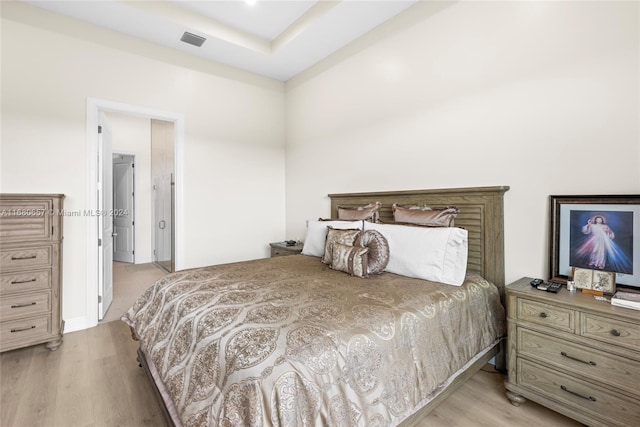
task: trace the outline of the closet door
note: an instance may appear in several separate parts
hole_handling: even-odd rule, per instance
[[[130,155],[119,155],[114,154],[113,161],[113,201],[114,246],[113,260],[128,263],[134,263],[134,245],[135,241],[134,236],[134,217],[134,156]]]

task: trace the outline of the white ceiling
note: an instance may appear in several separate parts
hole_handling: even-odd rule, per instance
[[[414,4],[419,0],[345,0],[341,1],[307,0],[255,0],[254,6],[243,0],[194,1],[178,0],[150,1],[103,0],[99,1],[53,1],[21,0],[27,3],[61,14],[211,60],[283,81],[287,80],[333,53]],[[181,42],[180,38],[185,31],[207,38],[200,48]]]

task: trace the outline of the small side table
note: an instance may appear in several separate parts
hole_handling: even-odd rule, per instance
[[[301,242],[299,242],[295,245],[291,246],[287,246],[285,242],[276,242],[270,243],[271,251],[271,257],[283,256],[300,254],[302,252],[303,246]]]

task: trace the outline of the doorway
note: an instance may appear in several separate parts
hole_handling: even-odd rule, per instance
[[[168,272],[158,263],[154,253],[158,229],[154,204],[158,190],[154,189],[152,175],[159,175],[158,164],[170,163],[166,168],[173,171],[174,147],[173,123],[125,114],[109,112],[106,117],[112,130],[113,204],[113,267],[112,271],[113,291],[110,305],[100,319],[100,323],[117,320],[156,279],[161,277]],[[171,132],[158,132],[158,127],[169,130]],[[166,221],[173,226],[172,222],[167,216]]]
[[[182,257],[184,253],[183,192],[182,185],[184,173],[184,116],[180,113],[162,111],[110,101],[92,98],[88,98],[87,103],[87,195],[86,200],[87,210],[91,212],[101,212],[103,204],[99,204],[97,195],[113,186],[111,179],[103,181],[108,188],[103,188],[100,179],[103,172],[99,165],[103,165],[105,157],[112,161],[111,150],[105,151],[97,130],[100,122],[99,118],[101,113],[118,113],[151,119],[163,120],[174,123],[174,206],[172,219],[174,239],[174,269],[182,269],[184,264]],[[99,221],[100,215],[87,216],[86,225],[87,246],[88,250],[86,272],[87,283],[86,302],[86,316],[81,319],[74,319],[73,323],[68,325],[67,331],[79,330],[98,325],[99,315],[99,297],[103,291],[105,272],[104,266],[111,263],[105,262],[103,241],[96,230],[105,222]]]

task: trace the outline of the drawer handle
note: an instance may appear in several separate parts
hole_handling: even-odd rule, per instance
[[[562,351],[560,354],[565,357],[579,362],[593,366],[596,366],[596,362],[590,361],[585,361],[575,357],[571,356],[569,356],[566,352]]]
[[[37,255],[30,255],[32,256],[15,257],[11,257],[11,260],[19,260],[36,259],[37,257]]]
[[[613,336],[619,337],[621,335],[619,331],[615,329],[614,329],[610,331]]]
[[[34,282],[36,281],[36,278],[32,278],[34,279],[18,281],[17,280],[9,282],[12,284],[20,284]]]
[[[36,328],[36,327],[37,326],[33,325],[29,327],[19,328],[11,329],[10,332],[13,333],[25,331]]]
[[[29,303],[17,304],[11,305],[11,308],[20,308],[32,306],[36,305],[36,302],[33,302]]]
[[[586,396],[576,392],[569,390],[566,386],[562,385],[561,384],[561,388],[562,390],[579,397],[589,401],[596,402],[596,398],[592,396]]]
[[[549,316],[544,312],[542,312],[538,315],[542,318],[546,318]]]

